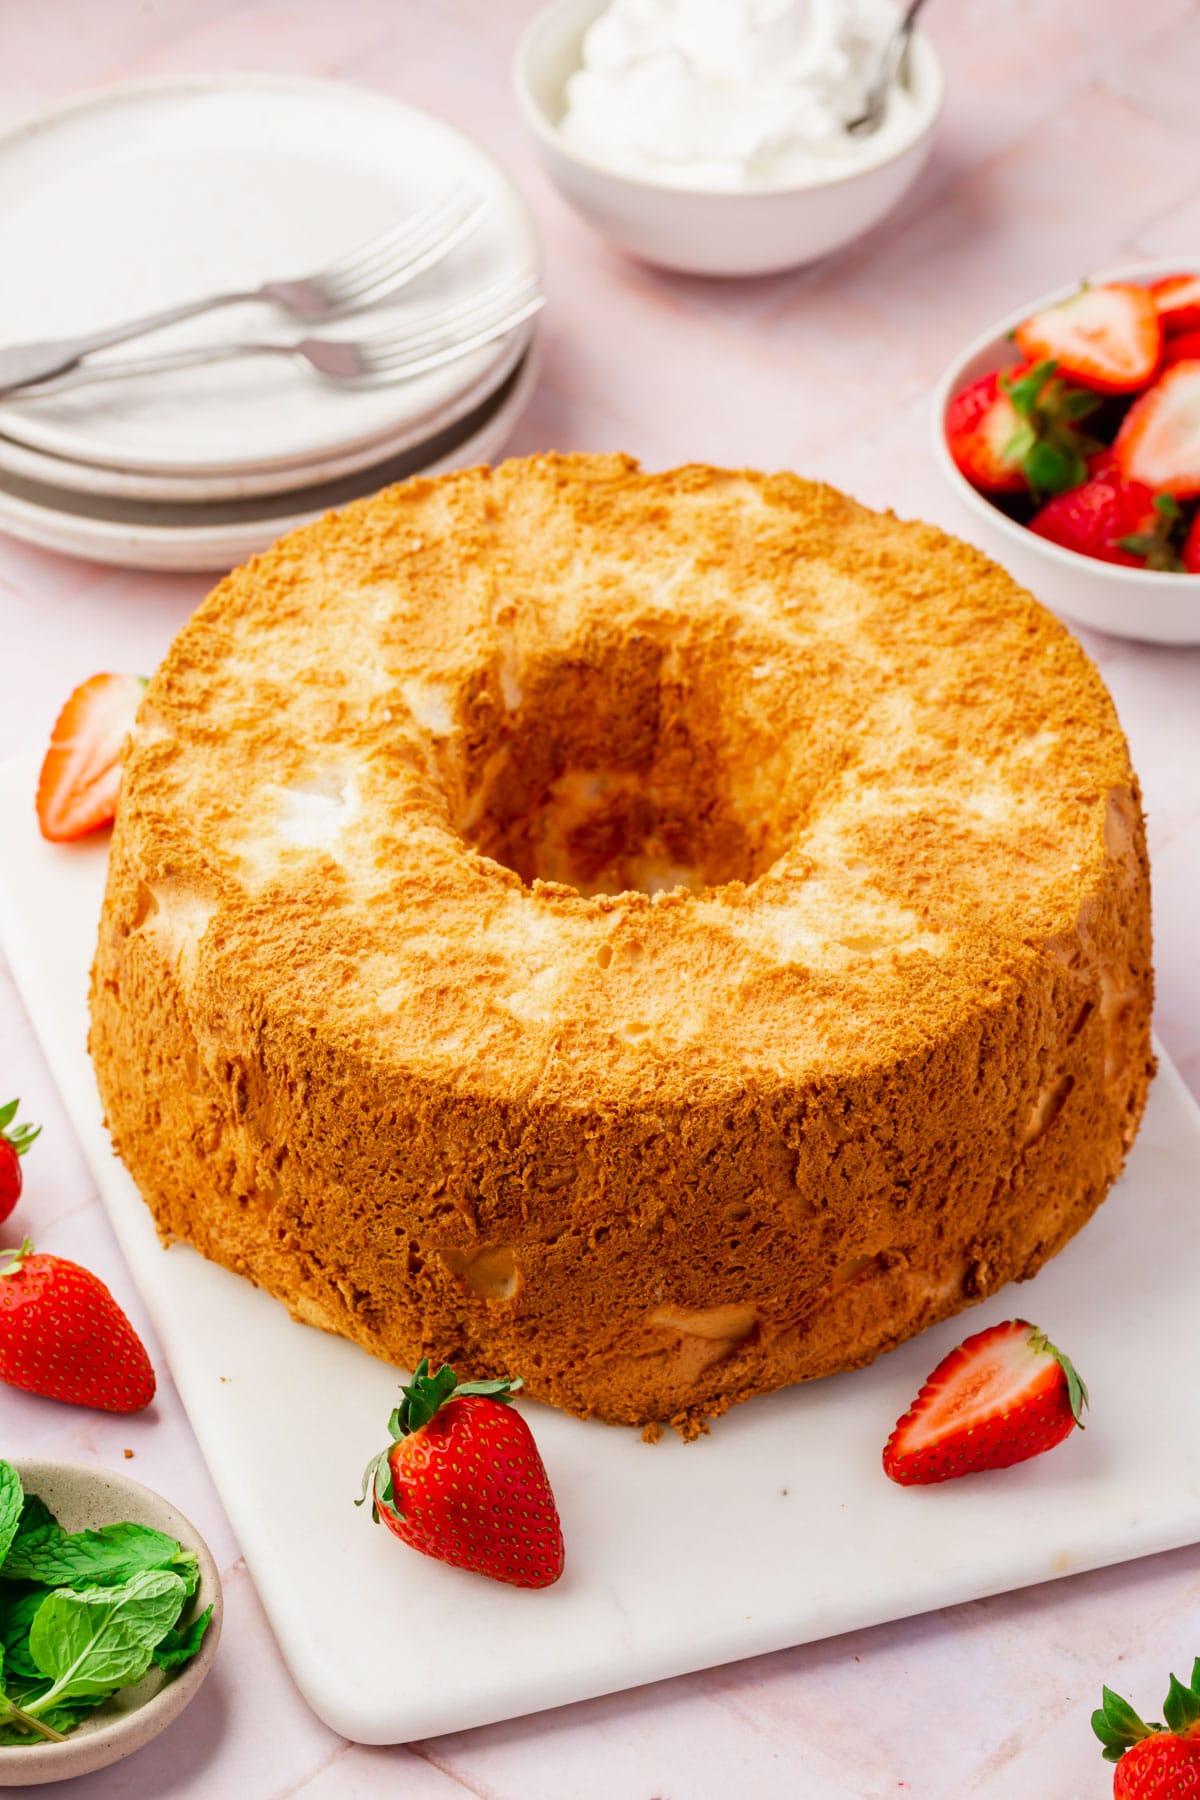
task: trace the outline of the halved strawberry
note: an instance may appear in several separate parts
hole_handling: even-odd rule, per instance
[[[1007,392],[1001,386],[1001,372],[993,372],[968,385],[953,397],[946,411],[945,428],[948,447],[958,470],[975,486],[987,492],[1025,492],[1027,485],[1019,459],[1008,452],[1020,422]]]
[[[1181,361],[1200,360],[1200,329],[1191,329],[1168,335],[1164,342],[1164,352],[1161,366],[1163,370]]]
[[[1162,278],[1150,284],[1147,290],[1152,296],[1165,332],[1169,333],[1200,328],[1200,274],[1177,274]]]
[[[1084,288],[1070,299],[1035,314],[1018,326],[1014,334],[1017,344],[1030,360],[1053,358],[1061,375],[1101,393],[1132,393],[1145,386],[1156,371],[1162,354],[1163,330],[1153,296],[1148,290],[1123,283]]]
[[[1077,427],[1101,403],[1095,394],[1059,381],[1053,360],[985,375],[958,392],[947,407],[945,426],[948,448],[960,472],[975,486],[988,493],[1032,492],[1042,496],[1060,492],[1087,479],[1086,454],[1096,446]]]
[[[1180,555],[1183,572],[1200,575],[1200,510],[1196,511],[1184,541]]]
[[[53,841],[67,841],[83,835],[113,819],[120,778],[119,755],[124,740],[132,726],[146,681],[130,674],[97,674],[74,690],[57,719],[39,777],[36,804],[42,836]]]
[[[1132,404],[1114,441],[1113,450],[1118,465],[1127,480],[1142,482],[1158,491],[1184,498],[1200,495],[1200,359],[1179,362],[1165,371],[1159,380]]]
[[[1053,543],[1091,558],[1131,566],[1178,570],[1181,566],[1176,545],[1180,516],[1178,504],[1170,495],[1157,495],[1144,484],[1126,482],[1107,457],[1092,458],[1090,479],[1082,486],[1051,498],[1029,522],[1029,530]]]
[[[933,1484],[966,1474],[1010,1466],[1054,1447],[1079,1424],[1088,1393],[1069,1360],[1028,1321],[1010,1320],[967,1338],[937,1366],[893,1431],[882,1456],[885,1473],[902,1485]]]

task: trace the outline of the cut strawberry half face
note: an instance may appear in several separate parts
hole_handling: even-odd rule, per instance
[[[137,676],[105,673],[94,676],[73,691],[55,724],[39,778],[36,803],[42,836],[52,841],[70,841],[109,822],[114,818],[120,779],[119,757],[122,744],[132,726],[146,683]]]
[[[1024,492],[1027,486],[1019,458],[1008,454],[1020,422],[1008,393],[1002,388],[999,371],[980,378],[955,394],[946,410],[945,429],[948,448],[959,471],[975,486],[987,492]]]
[[[1152,296],[1164,330],[1168,334],[1200,328],[1200,274],[1178,274],[1163,278],[1151,284],[1147,290]]]
[[[1157,491],[1184,498],[1200,495],[1200,359],[1179,362],[1166,370],[1158,381],[1131,406],[1112,446],[1116,460],[1126,480],[1141,482]]]
[[[1096,287],[1086,287],[1068,300],[1033,315],[1019,326],[1013,336],[1024,354],[1032,360],[1054,358],[1062,376],[1100,393],[1132,393],[1145,386],[1155,373],[1162,355],[1163,327],[1150,290],[1120,283]]]
[[[898,1422],[883,1453],[883,1466],[890,1478],[903,1485],[935,1484],[963,1475],[1007,1467],[1053,1448],[1077,1426],[1088,1397],[1085,1388],[1069,1360],[1029,1321],[1010,1320],[968,1338],[937,1366],[904,1416]]]

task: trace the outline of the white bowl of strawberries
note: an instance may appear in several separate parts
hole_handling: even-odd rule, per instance
[[[1044,602],[1077,622],[1115,635],[1168,644],[1200,643],[1200,263],[1183,259],[1132,265],[1035,301],[976,339],[947,370],[935,394],[933,430],[935,457],[970,516],[981,543]]]

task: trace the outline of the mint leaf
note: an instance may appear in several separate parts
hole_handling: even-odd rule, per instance
[[[18,1524],[0,1573],[4,1579],[19,1579],[18,1570],[12,1566],[14,1558],[21,1558],[28,1552],[39,1549],[47,1543],[67,1535],[42,1500],[36,1495],[29,1494],[24,1497]]]
[[[180,1550],[171,1560],[169,1567],[172,1572],[178,1575],[184,1583],[186,1597],[190,1599],[195,1593],[200,1584],[200,1574],[198,1554],[194,1550]]]
[[[139,1681],[151,1663],[152,1651],[177,1621],[186,1595],[181,1577],[167,1570],[143,1571],[122,1585],[80,1592],[65,1588],[49,1594],[37,1612],[30,1631],[30,1656],[52,1684],[45,1694],[27,1705],[24,1710],[39,1719],[66,1700],[106,1697],[116,1688]]]
[[[177,1540],[150,1528],[130,1523],[111,1524],[98,1530],[68,1534],[47,1515],[48,1525],[44,1520],[26,1530],[24,1521],[2,1570],[5,1578],[34,1581],[50,1587],[108,1585],[126,1582],[141,1571],[171,1567],[182,1558],[184,1566],[178,1570],[186,1585],[192,1573],[183,1569],[196,1561],[193,1553],[183,1552]]]
[[[24,1496],[20,1479],[14,1467],[8,1462],[0,1461],[0,1567],[2,1567],[21,1519]]]
[[[212,1603],[187,1626],[180,1630],[177,1626],[169,1630],[153,1651],[152,1660],[159,1668],[169,1671],[179,1668],[196,1655],[200,1648],[211,1618],[213,1608]]]
[[[27,1589],[0,1589],[0,1647],[7,1676],[28,1680],[41,1680],[41,1672],[29,1654],[28,1640],[33,1618],[46,1597],[45,1591],[39,1588]]]

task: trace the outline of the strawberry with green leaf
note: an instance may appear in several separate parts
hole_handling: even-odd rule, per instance
[[[1105,1686],[1102,1691],[1103,1703],[1092,1715],[1092,1727],[1103,1746],[1104,1759],[1116,1764],[1113,1787],[1114,1800],[1200,1800],[1200,1657],[1193,1666],[1190,1684],[1185,1687],[1172,1673],[1164,1710],[1165,1724],[1145,1723],[1124,1699]]]
[[[392,1443],[373,1458],[365,1474],[360,1504],[370,1495],[373,1515],[405,1543],[435,1559],[521,1587],[540,1588],[554,1583],[563,1572],[564,1554],[560,1521],[543,1464],[528,1425],[510,1404],[519,1380],[459,1382],[448,1364],[431,1376],[427,1359],[422,1359],[389,1422]]]
[[[34,1127],[27,1123],[14,1124],[20,1100],[14,1100],[0,1107],[0,1222],[7,1219],[19,1201],[23,1187],[23,1174],[20,1160],[40,1133],[40,1127]]]
[[[1073,387],[1059,379],[1055,362],[1048,360],[981,377],[956,394],[947,408],[945,427],[949,450],[962,475],[985,493],[1032,493],[1037,497],[1048,497],[1078,485],[1087,479],[1087,456],[1101,447],[1078,428],[1103,402],[1096,393]]]
[[[1109,456],[1092,458],[1090,477],[1084,484],[1052,498],[1029,521],[1029,531],[1061,547],[1098,560],[1127,566],[1179,572],[1183,566],[1180,557],[1182,514],[1178,504],[1170,494],[1156,494],[1146,484],[1125,480]]]

